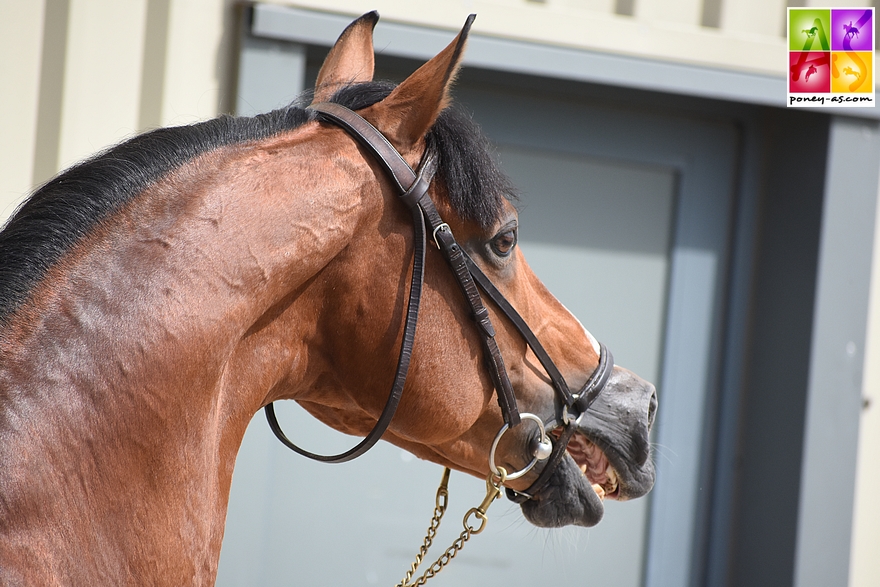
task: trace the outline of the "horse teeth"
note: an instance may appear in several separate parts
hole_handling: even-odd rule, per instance
[[[587,465],[586,464],[578,465],[581,472],[585,477],[586,475]]]
[[[616,486],[618,482],[618,480],[616,472],[610,464],[606,468],[605,474],[608,479],[610,483]]]
[[[603,501],[605,497],[605,491],[603,487],[600,485],[595,483],[591,485],[593,486],[592,487],[595,492],[599,497]]]

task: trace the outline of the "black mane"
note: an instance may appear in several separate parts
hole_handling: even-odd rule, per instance
[[[35,191],[19,208],[0,233],[0,324],[5,323],[29,295],[51,266],[97,225],[160,178],[198,156],[220,147],[264,139],[297,128],[315,116],[303,107],[310,102],[310,95],[304,95],[290,106],[251,118],[226,116],[191,125],[156,129],[119,144],[60,174]],[[452,206],[464,218],[488,227],[497,218],[502,197],[511,191],[506,179],[498,170],[489,154],[488,143],[468,116],[453,108],[443,112],[426,139],[439,155],[439,175],[447,185]],[[356,110],[370,105],[386,97],[395,85],[385,82],[351,85],[339,91],[331,100]]]

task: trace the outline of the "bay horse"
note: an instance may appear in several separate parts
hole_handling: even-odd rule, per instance
[[[33,194],[0,232],[0,584],[56,585],[61,584],[211,584],[215,581],[234,462],[246,428],[254,413],[276,401],[291,398],[331,428],[357,436],[368,435],[379,421],[403,362],[409,361],[396,412],[380,437],[422,458],[483,478],[493,469],[528,520],[539,526],[594,525],[603,517],[603,498],[628,499],[646,494],[655,480],[648,436],[657,406],[654,387],[614,363],[602,345],[553,297],[531,271],[517,245],[518,223],[510,186],[493,161],[486,139],[449,98],[472,18],[449,46],[397,86],[373,81],[372,31],[379,15],[369,12],[345,29],[321,68],[312,97],[253,119],[225,117],[189,126],[159,129],[134,137],[56,176]],[[497,294],[472,317],[479,300],[467,299],[444,257],[454,253]],[[400,189],[369,141],[381,141],[419,176]],[[413,267],[422,215],[431,216],[423,267]],[[329,112],[334,110],[376,132],[355,139]],[[419,287],[422,308],[413,333],[406,310]],[[559,393],[567,380],[581,393]]]

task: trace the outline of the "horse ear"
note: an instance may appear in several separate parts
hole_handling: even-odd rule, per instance
[[[317,77],[313,103],[328,101],[339,88],[347,84],[372,81],[374,70],[374,54],[372,38],[373,29],[379,19],[379,12],[373,11],[362,16],[350,24],[342,33],[328,54]]]
[[[422,140],[440,113],[450,103],[449,92],[459,68],[470,27],[476,15],[471,14],[467,19],[460,33],[444,50],[422,66],[398,86],[384,99],[369,110],[374,123],[397,149],[401,153],[409,152]]]

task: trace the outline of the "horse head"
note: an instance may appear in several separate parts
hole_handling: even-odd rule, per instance
[[[438,172],[427,193],[463,249],[524,319],[572,389],[579,389],[598,367],[601,345],[535,276],[518,245],[519,225],[510,185],[494,164],[487,141],[468,117],[450,105],[450,90],[461,60],[471,20],[447,48],[396,87],[372,82],[374,57],[370,34],[377,18],[371,13],[352,23],[328,55],[318,78],[314,102],[337,101],[351,108],[378,129],[414,169],[429,151],[438,155]],[[320,420],[341,431],[362,436],[368,433],[383,407],[394,368],[395,349],[399,347],[408,262],[412,248],[412,222],[386,174],[354,140],[330,123],[321,132],[339,141],[332,164],[348,177],[362,178],[354,191],[369,195],[375,211],[370,222],[362,224],[350,247],[326,268],[341,281],[324,300],[334,308],[333,318],[317,324],[343,343],[327,362],[336,368],[323,376],[325,384],[308,391],[289,389],[285,396],[295,398]],[[494,399],[497,390],[480,349],[479,333],[458,284],[437,247],[430,246],[426,261],[426,285],[409,375],[399,408],[384,438],[418,456],[484,478],[490,470],[489,450],[504,425],[503,413]],[[656,408],[655,388],[625,369],[615,366],[605,389],[588,411],[580,416],[568,452],[541,489],[522,504],[527,519],[540,526],[593,525],[603,517],[602,498],[627,499],[644,495],[654,483],[648,436]],[[518,404],[560,434],[564,404],[539,359],[510,319],[493,302],[488,304],[492,323]],[[509,472],[522,471],[531,462],[540,427],[525,421],[500,437],[494,459]],[[539,462],[534,470],[507,484],[516,491],[529,488],[544,466]]]

